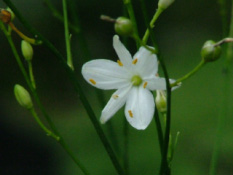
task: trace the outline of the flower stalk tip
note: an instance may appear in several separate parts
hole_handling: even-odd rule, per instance
[[[29,110],[32,109],[33,105],[30,94],[29,93],[24,87],[18,84],[17,83],[14,87],[14,92],[16,99],[21,106]]]
[[[21,50],[23,55],[25,59],[25,60],[30,61],[32,60],[33,54],[33,49],[30,43],[24,40],[22,40],[21,43]]]

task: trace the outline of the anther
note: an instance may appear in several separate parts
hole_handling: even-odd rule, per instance
[[[133,118],[133,114],[131,110],[128,111],[130,117]]]
[[[133,60],[132,63],[133,64],[135,65],[137,63],[138,59],[137,58]]]
[[[113,98],[116,99],[120,96],[117,95],[116,94],[112,95]]]
[[[143,84],[143,88],[147,88],[146,87],[148,83],[149,82],[146,82]]]
[[[119,60],[117,60],[117,62],[119,66],[123,66],[123,63]]]
[[[90,82],[94,85],[96,85],[96,81],[92,79],[89,79]]]

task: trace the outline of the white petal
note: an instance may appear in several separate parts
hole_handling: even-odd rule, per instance
[[[102,89],[117,89],[121,87],[125,86],[130,83],[130,79],[132,75],[123,67],[119,66],[117,63],[110,60],[100,59],[96,60],[93,60],[88,62],[83,65],[82,70],[82,74],[87,82],[96,87]]]
[[[154,54],[153,54],[148,50],[144,47],[140,47],[139,51],[134,55],[134,60],[137,59],[137,63],[135,64],[136,70],[140,71],[138,73],[143,77],[148,77],[157,73],[158,69],[158,65],[157,56]]]
[[[147,86],[146,87],[151,90],[166,90],[166,82],[165,78],[162,78],[154,76],[155,77],[150,78],[146,78],[143,80],[147,82]],[[176,81],[172,79],[169,79],[170,83],[172,83]],[[173,87],[172,90],[174,89]]]
[[[119,36],[117,35],[116,34],[113,38],[113,46],[120,60],[127,69],[131,69],[130,68],[132,65],[132,57],[128,50],[125,47],[121,42],[119,39]]]
[[[154,99],[152,94],[149,90],[144,88],[141,86],[139,87],[133,87],[129,94],[129,95],[126,102],[125,113],[127,119],[130,124],[135,128],[139,130],[143,130],[144,129],[148,126],[152,119],[154,114],[155,106]]]
[[[105,107],[102,112],[101,117],[100,119],[101,123],[105,123],[107,121],[122,107],[125,103],[129,92],[132,86],[126,86],[128,87],[121,88],[116,91],[112,96]]]

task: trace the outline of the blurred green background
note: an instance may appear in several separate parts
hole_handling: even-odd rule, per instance
[[[82,174],[79,169],[65,153],[63,149],[52,139],[46,136],[33,119],[29,112],[19,106],[14,97],[13,90],[14,84],[18,83],[27,87],[23,77],[18,67],[5,37],[1,31],[0,34],[0,126],[0,175],[37,175],[46,174],[67,175]],[[182,87],[174,92],[172,98],[172,134],[175,135],[180,130],[180,135],[172,165],[172,175],[204,175],[208,174],[211,155],[216,137],[217,124],[222,98],[223,78],[222,69],[224,60],[222,59],[207,65],[193,77],[183,83]],[[48,49],[42,45],[34,47],[34,57],[33,62],[38,91],[42,101],[57,127],[71,148],[93,175],[112,175],[116,173],[81,103],[78,99],[73,87],[62,66]],[[186,1],[178,0],[162,14],[155,26],[157,41],[168,68],[170,77],[176,79],[184,75],[200,62],[200,50],[204,42],[210,38],[217,41],[223,38],[222,24],[217,1],[190,0]],[[71,5],[79,17],[83,33],[90,51],[92,59],[99,58],[118,59],[112,46],[112,38],[114,34],[113,25],[100,20],[100,15],[104,14],[116,18],[123,15],[123,8],[122,1],[96,0],[73,0]],[[154,120],[145,131],[138,131],[130,127],[129,136],[129,164],[131,174],[137,174],[150,175],[159,173],[160,157],[157,134]],[[64,31],[62,23],[52,16],[51,12],[42,0],[11,0],[23,15],[33,26],[45,36],[65,55]],[[233,114],[232,101],[233,93],[229,93],[228,114],[224,128],[217,172],[220,175],[233,174]],[[87,58],[79,40],[80,35],[72,31],[72,52],[78,77],[92,106],[95,110],[96,116],[100,116],[102,106],[98,103],[95,89],[84,82],[80,74],[80,68]],[[115,150],[121,158],[123,154],[123,127],[124,121],[123,110],[120,110],[111,120],[111,124],[115,131],[115,137],[118,141],[119,148]],[[135,0],[133,4],[135,8],[140,33],[141,37],[145,30],[139,1]],[[157,0],[146,0],[148,11],[151,18],[156,8]],[[16,18],[14,24],[24,33],[31,36]],[[20,50],[20,38],[13,32],[13,38],[19,52]],[[62,10],[62,1],[51,0],[55,7],[60,11]],[[108,137],[111,138],[108,128],[110,122],[102,126]],[[131,40],[128,47],[133,55],[136,50]],[[113,91],[105,91],[107,101]],[[1,0],[0,7],[5,8],[5,4]],[[46,122],[41,114],[38,109],[39,116]],[[227,12],[229,17],[230,5]],[[231,81],[231,89],[233,86],[233,81]],[[73,20],[71,13],[70,19]]]

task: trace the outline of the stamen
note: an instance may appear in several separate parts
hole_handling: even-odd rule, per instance
[[[143,84],[143,88],[147,88],[146,87],[148,83],[149,82],[146,82]]]
[[[136,58],[132,61],[132,64],[136,65],[135,64],[137,63],[138,59]]]
[[[96,85],[96,81],[93,79],[89,79],[90,82],[94,85]]]
[[[130,117],[133,118],[133,114],[131,110],[128,111]]]
[[[119,66],[123,66],[123,63],[119,60],[117,60],[117,62]]]
[[[120,96],[117,95],[116,94],[112,95],[113,98],[116,99]]]

